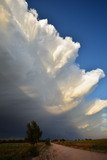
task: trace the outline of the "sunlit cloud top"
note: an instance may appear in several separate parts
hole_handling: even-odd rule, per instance
[[[105,77],[104,71],[98,68],[88,72],[83,69],[80,69],[78,65],[75,62],[78,55],[78,51],[81,45],[77,42],[74,42],[71,37],[67,37],[63,38],[59,36],[59,34],[53,25],[49,24],[47,19],[39,20],[37,11],[33,9],[28,10],[28,4],[23,0],[0,0],[0,38],[2,35],[3,39],[0,42],[0,74],[4,77],[10,81],[27,96],[33,100],[37,99],[41,102],[41,106],[48,114],[59,115],[67,113],[68,111],[73,112],[72,110],[80,106],[85,98],[92,90],[98,83],[100,79]],[[86,113],[84,109],[81,113],[83,116],[90,115],[94,114],[100,111],[107,106],[107,100],[102,100],[98,99],[89,108],[91,109]],[[82,129],[88,128],[89,124],[85,124],[84,123],[76,127]],[[36,111],[36,105],[35,108]]]

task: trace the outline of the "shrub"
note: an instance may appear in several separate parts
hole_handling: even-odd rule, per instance
[[[37,148],[38,147],[32,146],[29,148],[28,154],[29,152],[29,156],[34,157],[38,156],[39,154],[39,152]]]
[[[49,137],[47,140],[46,138],[45,144],[47,145],[51,145]]]

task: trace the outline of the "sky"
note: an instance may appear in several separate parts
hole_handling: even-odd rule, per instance
[[[34,120],[38,123],[43,131],[43,137],[58,138],[66,138],[70,139],[81,138],[107,138],[107,96],[106,92],[107,88],[107,65],[106,61],[107,45],[106,46],[107,38],[107,4],[106,0],[98,1],[89,1],[81,0],[73,1],[69,0],[57,1],[58,0],[51,1],[47,0],[43,1],[37,0],[27,0],[27,2],[24,0],[0,0],[0,138],[18,138],[25,137],[26,125],[29,121]]]

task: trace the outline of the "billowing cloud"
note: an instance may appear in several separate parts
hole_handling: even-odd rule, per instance
[[[9,15],[5,8],[1,5],[0,6],[0,26],[1,24],[4,28],[7,24],[9,19]]]
[[[98,99],[94,101],[89,107],[89,109],[87,113],[85,114],[88,115],[92,115],[98,112],[107,107],[107,100],[102,100]]]
[[[86,95],[88,95],[95,85],[96,86],[98,84],[99,80],[105,76],[103,70],[99,69],[93,70],[88,72],[83,69],[80,69],[78,65],[75,63],[80,45],[78,42],[73,42],[72,37],[61,38],[53,25],[49,24],[47,19],[39,20],[37,11],[33,9],[28,10],[28,4],[23,0],[0,0],[0,36],[2,39],[0,42],[0,75],[1,79],[3,79],[0,85],[1,93],[0,92],[1,100],[1,105],[7,105],[3,98],[7,99],[9,105],[12,104],[12,96],[16,104],[23,105],[19,103],[19,99],[23,99],[26,104],[26,98],[30,99],[30,104],[33,108],[33,113],[37,116],[40,108],[41,115],[47,116],[60,116],[64,114],[66,115],[68,111],[73,112],[73,109],[79,107]],[[97,100],[91,107],[87,114],[88,115],[94,114],[102,109],[106,106],[107,102],[106,100]],[[83,123],[79,128],[83,129],[88,127],[88,125]],[[24,108],[22,107],[23,114],[25,114]],[[85,115],[85,111],[82,111],[81,114]],[[35,106],[39,106],[39,109]],[[28,108],[30,109],[30,105]]]

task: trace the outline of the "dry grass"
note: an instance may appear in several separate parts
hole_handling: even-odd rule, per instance
[[[67,141],[66,140],[64,141],[59,141],[56,143],[63,145],[76,148],[80,148],[85,150],[89,150],[101,152],[107,152],[107,139],[98,139],[96,140],[81,140],[69,141],[71,140]]]
[[[39,153],[40,148],[42,147],[43,143],[38,143],[38,145],[33,147],[33,146],[28,143],[4,143],[0,144],[0,160],[26,160],[31,159],[31,157],[37,156]]]

